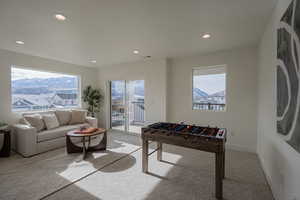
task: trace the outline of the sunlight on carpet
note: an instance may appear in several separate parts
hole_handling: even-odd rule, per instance
[[[68,164],[67,168],[63,171],[56,174],[58,174],[62,177],[69,181],[73,181],[76,179],[74,178],[82,177],[99,169],[99,165],[101,167],[109,163],[119,159],[136,150],[141,147],[135,145],[129,144],[129,143],[118,140],[114,140],[112,145],[108,147],[109,148],[105,151],[95,152],[89,152],[86,159],[82,160],[80,159],[82,155],[80,153],[72,163]]]
[[[170,164],[162,162],[158,162],[156,159],[156,153],[149,157],[149,174],[142,173],[141,160],[141,149],[131,155],[124,158],[113,164],[101,169],[96,173],[79,182],[75,183],[74,187],[76,186],[76,191],[80,190],[84,191],[90,195],[101,199],[144,199],[148,197],[152,192],[160,183],[164,179],[165,179],[174,166]],[[179,155],[168,153],[164,153],[164,157],[167,157],[169,162],[176,163],[181,159],[181,156]],[[132,163],[133,158],[135,162],[134,161],[133,165],[127,163]]]

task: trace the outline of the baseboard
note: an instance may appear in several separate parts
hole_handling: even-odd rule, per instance
[[[272,193],[273,197],[274,200],[279,200],[279,197],[276,196],[276,193],[274,193],[275,190],[273,185],[272,184],[271,178],[267,172],[266,167],[265,169],[264,159],[259,155],[261,154],[258,154],[258,158],[261,166],[263,170],[265,178],[266,178],[268,185],[269,186]]]
[[[254,151],[254,149],[239,145],[231,144],[226,144],[226,148],[229,149],[237,151],[245,152],[254,153],[256,154],[257,153],[255,149]]]
[[[251,148],[246,147],[239,145],[230,144],[226,144],[226,149],[230,149],[232,150],[244,152],[255,153],[255,154],[257,153],[256,150],[255,150]],[[112,131],[116,132],[123,133],[130,135],[132,135],[140,137],[141,134],[131,132],[127,132],[119,130],[114,129],[110,129],[107,131]]]

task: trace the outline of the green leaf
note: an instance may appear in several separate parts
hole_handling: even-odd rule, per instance
[[[88,108],[87,109],[90,115],[94,116],[96,112],[97,113],[100,112],[101,104],[103,97],[100,90],[98,89],[93,89],[92,86],[89,85],[84,89],[82,98],[84,102],[88,104]]]

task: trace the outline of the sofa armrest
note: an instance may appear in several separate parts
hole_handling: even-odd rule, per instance
[[[26,157],[27,157],[31,156],[37,153],[37,129],[31,126],[22,124],[16,124],[12,126],[15,134],[16,146],[16,151]]]
[[[98,122],[97,118],[91,117],[86,117],[86,122],[90,124],[90,126],[97,128],[98,126]]]

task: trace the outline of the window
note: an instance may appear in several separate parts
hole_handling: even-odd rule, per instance
[[[12,111],[26,111],[45,110],[59,108],[65,108],[80,107],[81,104],[80,99],[80,77],[78,76],[47,72],[25,69],[21,68],[13,67],[11,69],[11,97]]]
[[[193,68],[193,87],[192,91],[193,95],[193,110],[203,110],[224,111],[226,108],[226,70],[225,66],[216,66],[212,67]]]

